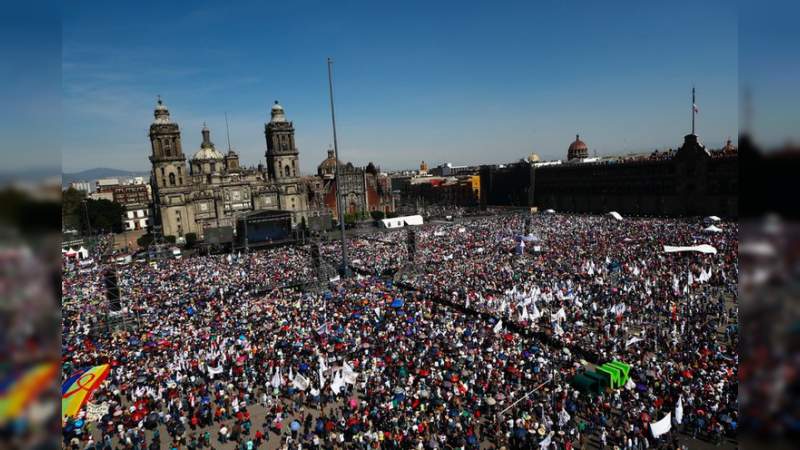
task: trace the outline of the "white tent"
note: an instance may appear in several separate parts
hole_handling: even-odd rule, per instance
[[[89,256],[89,250],[82,246],[77,250],[78,257],[81,259],[87,259]]]
[[[711,226],[705,227],[703,231],[711,233],[717,233],[722,232],[722,229],[714,225],[709,225]]]
[[[544,213],[549,214],[555,214],[555,210],[553,209],[546,209],[544,212]]]
[[[720,222],[721,220],[721,218],[717,216],[715,216],[711,215],[713,216],[708,216],[704,218],[704,221],[709,222]]]
[[[523,235],[519,238],[523,241],[528,242],[537,242],[540,240],[537,235],[532,234],[528,234],[530,235]]]
[[[708,254],[716,254],[717,250],[713,246],[706,244],[700,244],[702,245],[690,246],[670,246],[664,245],[664,253],[683,252],[698,252]]]
[[[396,228],[402,228],[406,226],[417,226],[423,224],[423,220],[422,216],[418,215],[413,215],[411,216],[407,216],[391,218],[383,219],[380,222],[381,227],[389,229]]]
[[[619,221],[623,220],[622,216],[617,212],[616,211],[612,211],[607,214],[616,220]]]

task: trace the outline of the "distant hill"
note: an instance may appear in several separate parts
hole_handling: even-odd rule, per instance
[[[124,177],[149,176],[149,172],[145,171],[131,171],[109,168],[94,168],[74,173],[62,173],[62,185],[66,186],[73,181],[92,181],[103,178],[114,177]]]
[[[24,183],[29,182],[42,182],[42,181],[58,177],[60,173],[60,168],[56,167],[38,167],[12,171],[0,170],[0,184],[5,184],[13,182],[20,182]]]

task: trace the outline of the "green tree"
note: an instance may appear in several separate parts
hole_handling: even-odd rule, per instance
[[[384,219],[385,215],[383,211],[377,210],[375,211],[371,211],[370,214],[372,218],[372,219],[376,221]]]
[[[193,248],[197,242],[198,241],[198,237],[196,233],[187,233],[185,236],[186,248]]]
[[[119,233],[123,231],[122,217],[125,211],[123,205],[104,199],[95,200],[86,198],[84,214],[79,214],[81,229],[85,233],[95,233],[99,231]],[[85,221],[88,215],[88,223]]]
[[[79,230],[81,225],[82,203],[86,196],[85,192],[70,187],[62,192],[62,222],[64,228],[70,230],[70,229]]]
[[[154,236],[152,234],[148,233],[141,236],[137,239],[137,244],[142,248],[146,248],[150,246],[154,240]]]

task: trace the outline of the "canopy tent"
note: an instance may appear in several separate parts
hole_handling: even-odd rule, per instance
[[[717,233],[722,232],[722,229],[714,225],[711,225],[703,229],[704,232],[713,233]]]
[[[618,221],[622,221],[623,219],[623,218],[619,213],[615,211],[612,211],[607,214],[607,215]]]
[[[523,235],[519,237],[522,241],[529,242],[537,242],[540,240],[539,237],[533,234],[529,234],[527,235]]]
[[[544,212],[544,213],[549,214],[555,214],[555,210],[553,209],[546,209]]]
[[[418,215],[414,215],[408,216],[383,219],[380,222],[380,226],[384,228],[390,229],[395,228],[401,228],[407,226],[416,226],[423,225],[423,220],[422,216]]]
[[[700,244],[702,245],[688,246],[669,246],[665,245],[663,248],[665,253],[682,252],[698,252],[708,254],[716,254],[717,250],[713,246],[706,244]]]
[[[720,222],[721,220],[721,218],[717,216],[711,215],[713,216],[708,216],[704,218],[704,221],[709,222]]]
[[[81,259],[87,259],[89,256],[89,250],[82,246],[77,250],[78,257]]]

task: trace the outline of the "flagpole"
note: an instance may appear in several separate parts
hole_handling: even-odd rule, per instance
[[[344,210],[343,201],[344,197],[341,190],[338,146],[336,129],[333,90],[332,77],[332,68],[333,60],[329,57],[327,61],[329,88],[329,93],[333,135],[334,156],[335,168],[335,183],[337,210],[341,234],[341,267],[340,272],[341,278],[347,278],[349,274],[346,240]]]
[[[695,88],[693,85],[692,94],[692,133],[694,136],[695,132],[695,117],[696,111],[695,92]]]

